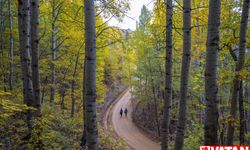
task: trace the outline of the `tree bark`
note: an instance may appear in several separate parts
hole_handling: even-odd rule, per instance
[[[96,112],[96,96],[97,98],[96,91],[96,31],[95,27],[96,27],[95,15],[94,0],[86,0],[84,1],[85,27],[85,46],[86,64],[85,77],[84,75],[85,81],[85,94],[84,98],[86,101],[85,112],[86,110],[86,138],[87,148],[93,150],[97,150],[99,141],[98,140],[98,134]]]
[[[245,103],[250,103],[250,94],[249,85],[246,81],[245,86],[245,93],[244,97]],[[244,123],[246,123],[245,128],[245,132],[248,133],[250,125],[250,110],[246,110],[245,113],[246,122]],[[247,141],[250,142],[250,140]]]
[[[52,30],[51,45],[52,45],[51,50],[52,57],[51,70],[51,81],[50,98],[50,104],[53,105],[54,105],[55,92],[56,78],[55,80],[56,76],[55,65],[54,65],[56,58],[56,28],[55,23],[57,16],[56,11],[56,7],[55,0],[53,0],[52,3],[53,3],[52,6],[52,27],[51,25]]]
[[[60,100],[61,98],[60,105],[63,113],[64,113],[64,109],[68,109],[65,107],[64,99],[67,88],[67,84],[63,82],[59,92],[60,94]],[[71,65],[69,65],[63,73],[64,74],[62,80],[63,81],[65,81],[66,76],[69,68]]]
[[[4,41],[3,43],[4,35],[4,27],[5,29],[4,22],[4,4],[5,4],[4,0],[1,0],[0,3],[0,40],[1,46],[0,44],[1,60],[1,71],[2,71],[1,75],[3,82],[3,89],[6,93],[7,89],[6,73],[5,70],[5,64],[4,59],[5,61],[4,50],[4,43],[3,45]]]
[[[245,56],[246,44],[247,27],[248,23],[249,12],[249,8],[250,0],[244,0],[243,2],[243,6],[241,18],[240,32],[239,51],[239,55],[238,60],[236,66],[236,74],[234,80],[233,89],[233,93],[231,101],[231,107],[230,116],[232,120],[229,124],[227,132],[227,145],[231,145],[233,144],[234,132],[235,129],[234,124],[235,121],[237,116],[236,117],[237,107],[237,102],[238,98],[239,90],[241,79],[239,79],[239,73],[242,69],[244,65]]]
[[[32,72],[33,88],[34,98],[34,102],[33,106],[38,109],[38,113],[40,113],[41,100],[40,97],[40,83],[39,64],[39,50],[38,46],[39,42],[38,31],[39,19],[38,21],[39,15],[39,0],[31,0],[31,41],[32,59]]]
[[[184,0],[183,3],[183,47],[182,62],[181,75],[180,94],[179,113],[178,119],[177,132],[176,136],[174,149],[177,150],[181,150],[183,149],[184,139],[184,133],[186,121],[186,117],[187,111],[186,113],[186,108],[188,89],[189,72],[191,55],[190,53],[191,49],[191,1],[189,0]]]
[[[204,136],[205,142],[204,140],[205,145],[217,145],[218,143],[218,116],[219,118],[218,109],[218,101],[217,96],[218,90],[217,79],[218,73],[217,69],[218,65],[218,54],[220,35],[220,0],[210,0],[209,3],[208,29],[207,38],[206,64],[205,71],[205,99],[206,103],[205,114]]]
[[[165,0],[166,8],[167,12],[166,13],[166,54],[165,67],[166,71],[165,78],[165,89],[164,106],[163,119],[162,124],[161,147],[162,150],[168,150],[168,144],[169,138],[168,140],[169,135],[169,131],[170,113],[172,97],[172,13],[173,9],[172,4],[172,0]]]
[[[246,120],[244,115],[245,115],[244,105],[243,101],[244,103],[244,90],[243,81],[240,82],[239,95],[239,104],[240,120],[240,137],[239,135],[240,145],[246,144],[245,143],[245,130]]]
[[[9,57],[10,57],[9,70],[9,88],[11,92],[13,89],[13,82],[14,66],[13,60],[14,58],[14,45],[13,30],[13,22],[12,11],[11,0],[8,0],[8,5],[9,21],[10,36],[9,40],[10,44]]]
[[[83,94],[82,100],[83,106],[83,123],[84,121],[83,129],[83,133],[81,141],[81,147],[84,149],[86,149],[86,113],[85,108],[86,104],[85,95],[85,76],[83,79],[83,90],[82,94]],[[86,65],[86,56],[85,54],[84,64],[84,68],[83,72],[84,70],[83,74],[85,75]]]
[[[30,5],[30,1],[28,0],[18,0],[18,19],[19,39],[19,44],[21,60],[22,72],[23,87],[24,103],[28,106],[33,106],[34,101],[33,90],[32,75],[30,51]],[[29,109],[27,112],[27,123],[29,131],[28,132],[27,139],[31,138],[32,131],[34,124],[34,116],[32,112],[33,111]]]
[[[29,13],[30,7],[30,1],[28,0],[18,0],[18,17],[19,37],[19,43],[22,69],[24,90],[24,103],[27,104],[32,104],[33,96],[32,73],[31,69],[30,44],[30,23],[29,25],[30,19],[30,11]]]
[[[41,104],[45,102],[45,97],[44,99],[45,95],[45,87],[43,85],[41,93]],[[46,76],[44,81],[43,82],[43,83],[47,83],[48,76]]]
[[[72,106],[71,113],[71,117],[74,117],[75,107],[75,97],[74,93],[75,85],[75,80],[76,72],[78,64],[79,56],[80,53],[78,51],[77,56],[74,69],[73,76],[71,83],[71,92]]]

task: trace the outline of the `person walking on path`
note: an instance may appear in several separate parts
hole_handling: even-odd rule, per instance
[[[123,113],[123,109],[121,107],[120,111],[120,115],[122,118]]]
[[[128,109],[126,107],[124,112],[127,118]]]

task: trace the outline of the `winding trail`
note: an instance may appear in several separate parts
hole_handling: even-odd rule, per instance
[[[106,111],[107,115],[105,115],[104,122],[105,128],[108,128],[107,122],[109,122],[110,126],[113,127],[118,136],[124,139],[124,141],[132,148],[130,149],[141,150],[160,150],[160,144],[156,143],[149,138],[133,123],[132,118],[132,107],[130,99],[131,99],[131,94],[129,90],[128,90],[119,97],[117,99],[114,104],[114,105],[109,106],[111,107]],[[126,107],[128,110],[128,115],[126,118],[125,116],[121,117],[119,113],[121,108],[125,109]]]

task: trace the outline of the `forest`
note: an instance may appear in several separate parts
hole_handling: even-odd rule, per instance
[[[122,23],[124,18],[130,17],[128,13],[131,9],[132,2],[141,3],[145,0],[13,0],[0,0],[0,150],[58,150],[85,150],[195,150],[203,146],[247,146],[250,150],[250,23],[249,14],[250,0],[150,0],[152,11],[146,4],[136,11],[140,12],[140,16],[136,21],[136,29],[122,28],[109,23],[113,18]]]

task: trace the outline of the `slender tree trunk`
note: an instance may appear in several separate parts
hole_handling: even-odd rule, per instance
[[[150,75],[151,87],[153,93],[154,107],[155,122],[156,124],[158,136],[160,136],[160,126],[158,114],[157,99],[155,88],[153,77],[151,67],[152,69],[151,65],[151,61],[149,60],[148,59],[149,65],[150,70],[149,68]]]
[[[9,38],[10,44],[10,49],[9,54],[10,58],[9,71],[9,88],[11,92],[13,89],[13,81],[14,67],[13,58],[14,60],[13,56],[14,58],[14,46],[13,31],[13,20],[12,13],[11,0],[8,0],[8,6],[9,18],[9,22],[10,36],[10,40]]]
[[[56,28],[55,23],[57,14],[56,13],[56,8],[55,1],[53,0],[52,5],[53,5],[52,8],[52,33],[51,46],[52,44],[51,51],[52,55],[51,72],[51,81],[50,98],[50,104],[53,105],[54,105],[55,92],[56,78],[55,80],[56,76],[55,65],[54,65],[56,58]]]
[[[1,46],[0,44],[1,60],[1,71],[3,72],[1,72],[3,83],[3,89],[6,93],[7,89],[6,73],[5,70],[5,63],[4,59],[5,61],[4,50],[4,44],[2,43],[4,43],[3,39],[4,41],[4,36],[3,34],[5,26],[4,25],[4,4],[5,4],[4,0],[1,0],[0,3],[0,40]]]
[[[227,139],[226,143],[231,145],[233,143],[234,131],[234,126],[233,124],[235,123],[237,109],[237,103],[239,91],[239,83],[236,78],[235,78],[233,82],[233,89],[231,103],[230,116],[230,120],[227,130]]]
[[[24,103],[28,105],[29,106],[33,106],[34,101],[33,90],[32,76],[30,50],[30,1],[28,0],[18,0],[18,19],[19,39],[19,43],[21,60],[22,72],[23,88],[24,94],[23,92],[24,98]],[[34,116],[32,112],[32,110],[28,110],[27,117],[27,122],[29,130],[29,132],[27,136],[29,140],[31,135],[34,124]]]
[[[71,92],[72,106],[71,113],[71,117],[74,117],[75,107],[75,97],[74,93],[75,85],[75,79],[74,79],[76,75],[77,65],[78,67],[79,54],[81,53],[78,52],[76,60],[74,69],[73,76],[71,83]]]
[[[61,98],[61,103],[60,101],[61,109],[64,110],[65,108],[64,99],[66,90],[65,87],[61,87],[63,88],[60,94]]]
[[[4,6],[4,1],[2,0],[0,0],[0,43],[1,43],[0,47],[1,67],[0,65],[1,69],[0,67],[1,71],[1,77],[4,84],[3,85],[3,89],[6,93],[4,78],[4,72],[5,68],[4,70],[4,64],[3,66],[4,62],[4,57],[3,42],[3,25],[4,15],[3,17],[4,13],[3,14],[4,8],[3,10]]]
[[[60,103],[62,111],[64,114],[64,109],[66,109],[64,101],[65,95],[67,88],[67,84],[63,82],[62,85],[61,89],[60,87],[60,92],[59,90],[61,100]],[[64,74],[63,79],[62,77],[62,81],[66,81],[65,80],[67,73],[67,72],[69,68],[71,65],[69,65],[69,67],[67,67],[63,74]]]
[[[232,122],[230,122],[228,127],[227,134],[227,145],[231,145],[233,144],[234,134],[235,126],[234,128],[234,123],[236,119],[237,103],[241,79],[240,81],[239,77],[239,73],[242,69],[244,65],[245,56],[246,44],[247,27],[248,23],[249,12],[249,8],[250,0],[244,0],[243,2],[243,6],[241,18],[240,32],[239,51],[239,55],[238,60],[236,66],[236,73],[233,86],[233,93],[231,101],[231,109],[230,114],[232,118]]]
[[[43,86],[41,93],[41,104],[44,103],[45,90],[45,88]]]
[[[44,100],[45,94],[45,87],[43,85],[41,93],[41,104],[44,103],[45,99]],[[42,82],[47,83],[48,76],[46,76],[44,81]]]
[[[98,148],[98,133],[96,115],[96,62],[96,31],[95,26],[96,28],[95,15],[94,0],[85,0],[84,2],[85,26],[85,40],[86,64],[85,77],[84,75],[85,81],[85,94],[84,98],[86,101],[85,112],[86,110],[86,138],[87,148],[91,150],[97,150]]]
[[[240,145],[246,144],[245,143],[245,130],[246,120],[244,114],[245,116],[244,111],[245,113],[244,106],[244,92],[243,87],[244,89],[243,82],[243,81],[240,82],[239,95],[239,104],[240,120],[240,137],[239,135]]]
[[[154,106],[155,120],[157,128],[158,136],[160,136],[160,126],[158,114],[158,109],[157,104],[158,106],[157,101],[157,99],[154,85],[153,84],[153,80],[151,75],[152,89],[154,100]]]
[[[38,31],[39,19],[38,21],[39,15],[39,0],[31,0],[31,41],[32,59],[32,74],[34,99],[34,105],[38,110],[40,114],[41,99],[40,98],[40,82],[39,65],[39,50],[38,45],[39,41],[38,36]]]
[[[35,117],[39,117],[42,115],[41,112],[41,98],[40,93],[41,95],[40,88],[40,82],[39,63],[39,46],[38,48],[39,42],[39,34],[38,30],[39,22],[39,0],[31,0],[31,10],[30,8],[31,14],[31,41],[32,59],[32,72],[33,88],[34,100],[33,107],[34,107],[38,110],[33,111],[34,118]],[[41,148],[42,148],[42,142],[41,137],[42,131],[42,127],[40,124],[36,124],[35,128],[36,128],[35,136],[38,138],[38,147]]]
[[[81,141],[81,146],[84,150],[86,147],[86,114],[85,107],[86,109],[85,105],[86,107],[85,92],[85,77],[83,79],[83,90],[82,94],[83,94],[82,98],[83,108],[83,119],[84,123],[83,128],[83,133]],[[85,76],[86,65],[86,56],[85,54],[84,65],[84,71],[83,69],[84,73],[83,73]]]
[[[181,150],[183,149],[184,139],[184,133],[186,121],[186,117],[187,111],[186,113],[186,108],[188,89],[189,72],[190,68],[191,48],[191,0],[184,0],[183,3],[183,47],[182,62],[181,75],[180,94],[179,113],[178,121],[176,138],[175,141],[175,145],[174,149],[177,150]]]
[[[245,124],[246,122],[245,128],[245,132],[248,133],[249,129],[248,129],[250,126],[250,110],[245,110],[245,116],[246,120]],[[246,103],[250,103],[250,94],[249,85],[246,81],[245,86],[245,100],[244,98],[245,102]],[[249,142],[250,140],[246,141]]]
[[[165,87],[164,106],[163,119],[162,124],[161,147],[162,150],[168,150],[169,132],[170,113],[172,97],[172,13],[173,9],[172,4],[172,0],[165,0],[166,8],[167,9],[166,16],[166,54],[165,67],[166,71],[165,78]]]
[[[206,102],[205,115],[205,121],[204,130],[205,142],[204,140],[205,145],[217,145],[218,143],[218,116],[219,118],[218,109],[218,102],[217,95],[218,91],[217,78],[218,73],[217,69],[218,63],[218,54],[220,35],[220,29],[219,31],[220,25],[220,0],[210,0],[209,3],[208,29],[207,36],[207,46],[206,57],[205,78],[205,98]]]
[[[74,96],[75,89],[74,88],[75,84],[75,80],[73,79],[72,78],[71,85],[71,98],[72,102],[71,109],[71,117],[73,118],[74,117],[75,107],[75,94]]]
[[[31,26],[30,30],[31,32],[31,38],[30,43],[31,41],[32,60],[32,73],[33,89],[33,93],[34,97],[32,106],[36,108],[36,110],[34,110],[31,112],[35,119],[36,118],[41,116],[41,107],[40,88],[40,83],[39,64],[39,50],[38,46],[39,42],[38,32],[39,18],[39,0],[30,0],[30,4],[31,20],[30,22]],[[35,135],[38,139],[37,147],[42,148],[42,139],[41,141],[42,128],[40,124],[35,124],[36,132],[34,132]]]
[[[29,25],[30,19],[30,11],[29,13],[30,7],[30,1],[28,0],[19,0],[18,3],[18,16],[19,36],[19,43],[22,69],[24,89],[24,103],[27,104],[32,104],[33,96],[32,73],[31,68],[30,46],[30,23]]]

